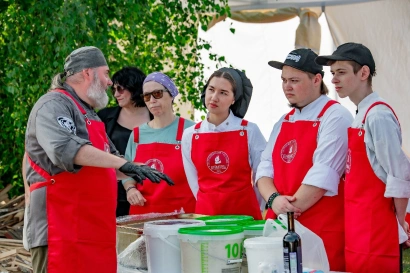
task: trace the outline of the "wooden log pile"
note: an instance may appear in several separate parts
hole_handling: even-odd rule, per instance
[[[10,273],[15,272],[30,273],[32,272],[31,257],[30,253],[23,248],[23,244],[22,240],[8,239],[0,238],[0,272]]]
[[[19,272],[29,273],[33,272],[32,270],[31,257],[30,253],[23,248],[22,236],[22,232],[24,220],[24,216],[25,202],[24,195],[16,196],[11,199],[8,198],[8,193],[12,186],[10,184],[0,191],[0,273]]]
[[[24,194],[19,196],[15,196],[10,200],[7,193],[12,188],[12,184],[10,184],[0,191],[0,237],[5,237],[11,239],[22,239],[22,232],[24,213],[25,203]]]

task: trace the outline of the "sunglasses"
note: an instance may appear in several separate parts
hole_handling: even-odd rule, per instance
[[[154,98],[155,99],[159,99],[163,97],[163,92],[168,90],[163,90],[159,89],[161,90],[155,90],[151,92],[147,93],[141,94],[141,99],[142,97],[145,102],[149,102],[151,98],[151,94]]]
[[[112,92],[114,96],[115,92],[118,92],[120,95],[124,93],[126,89],[126,88],[123,87],[119,85],[115,86],[110,87],[112,88]]]

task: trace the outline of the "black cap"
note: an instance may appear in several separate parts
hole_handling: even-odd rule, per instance
[[[315,59],[318,55],[310,49],[306,48],[300,48],[302,49],[297,49],[290,52],[283,63],[276,61],[269,61],[268,64],[273,67],[282,70],[284,65],[290,66],[296,69],[314,74],[321,74],[323,78],[324,73],[322,65],[315,63]]]
[[[328,65],[328,61],[354,61],[362,66],[367,65],[370,70],[370,74],[373,74],[375,71],[375,63],[372,54],[369,49],[365,46],[361,44],[355,43],[346,43],[341,45],[334,51],[332,55],[324,56],[318,56],[315,61],[317,64],[324,65]]]

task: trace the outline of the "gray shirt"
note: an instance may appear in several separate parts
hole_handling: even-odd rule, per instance
[[[37,101],[32,109],[27,124],[25,140],[25,150],[32,161],[46,171],[49,175],[55,175],[64,171],[77,173],[82,167],[74,164],[74,158],[80,148],[84,145],[91,145],[86,127],[85,118],[71,98],[63,94],[56,92],[48,92]],[[40,246],[47,245],[47,232],[48,226],[46,212],[46,202],[45,197],[46,191],[46,187],[42,187],[30,193],[30,204],[27,208],[27,239],[29,248]],[[90,120],[100,120],[93,108],[79,98],[73,89],[69,85],[64,84],[66,91],[72,95],[83,108],[86,112],[87,116]],[[26,163],[26,175],[28,184],[32,185],[39,182],[46,181],[43,177],[31,168],[30,164]],[[119,155],[113,144],[110,141],[110,149],[113,154]]]

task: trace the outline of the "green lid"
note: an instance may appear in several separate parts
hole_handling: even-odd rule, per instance
[[[246,222],[240,225],[242,226],[244,230],[263,230],[266,222],[266,220],[254,220],[256,221],[252,221]]]
[[[241,233],[243,232],[243,228],[239,226],[220,226],[213,225],[209,226],[200,226],[190,227],[180,228],[178,231],[179,234],[200,235],[206,235],[210,236],[221,235],[229,235]]]
[[[287,230],[287,227],[282,224],[278,219],[273,220],[284,229]]]
[[[239,225],[253,220],[253,216],[241,215],[216,215],[214,216],[208,216],[196,218],[198,220],[206,221],[205,222],[206,225]]]

